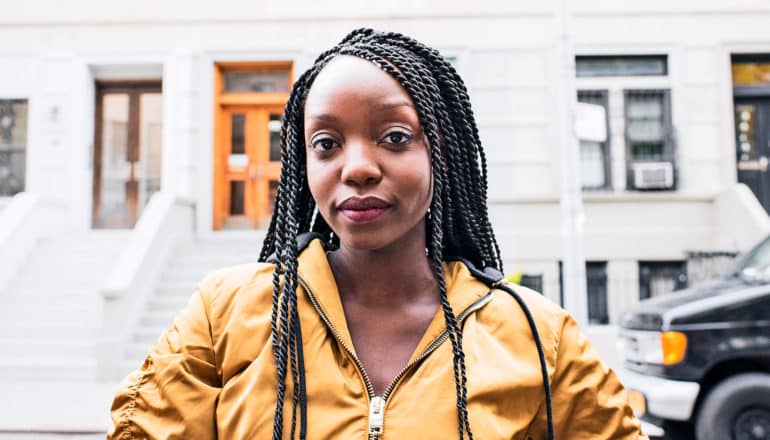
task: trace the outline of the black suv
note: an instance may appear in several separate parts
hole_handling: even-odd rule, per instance
[[[702,285],[643,301],[637,307],[623,315],[619,335],[620,352],[624,362],[620,375],[629,392],[632,404],[645,421],[662,427],[667,420],[692,422],[697,440],[770,440],[770,236],[737,260],[735,267],[727,275]]]

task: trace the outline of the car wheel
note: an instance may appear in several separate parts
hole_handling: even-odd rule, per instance
[[[705,398],[698,413],[695,428],[697,440],[770,440],[770,375],[761,373],[747,373],[730,377],[715,386]]]

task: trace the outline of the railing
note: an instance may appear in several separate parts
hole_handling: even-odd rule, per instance
[[[39,239],[43,236],[54,232],[64,224],[65,208],[63,204],[29,193],[22,192],[15,195],[0,213],[0,290],[3,290],[25,261]]]
[[[154,194],[146,207],[133,231],[128,245],[118,257],[114,270],[109,275],[101,291],[104,302],[104,308],[102,330],[97,347],[98,373],[101,380],[114,380],[121,374],[120,363],[134,327],[167,260],[174,245],[178,240],[190,236],[193,230],[194,212],[194,203],[160,192]]]
[[[770,234],[770,217],[750,189],[744,183],[735,183],[716,196],[714,203],[715,223],[717,234],[717,242],[714,247],[718,249],[732,249],[740,251],[748,249],[760,240]]]

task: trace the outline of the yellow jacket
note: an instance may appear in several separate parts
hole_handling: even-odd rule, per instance
[[[255,263],[219,270],[204,279],[188,305],[148,355],[141,368],[128,376],[119,388],[111,410],[113,424],[107,439],[268,439],[272,436],[276,380],[270,333],[273,264]],[[471,427],[476,439],[543,439],[546,435],[545,400],[537,350],[523,311],[507,292],[492,289],[473,277],[464,263],[452,262],[444,266],[449,301],[463,328],[463,342],[468,379],[468,408]],[[308,439],[368,439],[370,395],[365,374],[358,368],[338,292],[321,243],[316,239],[300,254],[298,303],[305,357]],[[534,316],[543,345],[551,383],[556,439],[635,439],[644,437],[627,403],[626,393],[613,372],[603,365],[570,316],[537,293],[516,286]],[[444,318],[440,309],[411,357],[409,365],[391,386],[384,407],[384,425],[381,439],[450,439],[458,437],[456,402],[451,345],[444,333]],[[284,436],[289,437],[291,418],[291,393],[287,393]]]

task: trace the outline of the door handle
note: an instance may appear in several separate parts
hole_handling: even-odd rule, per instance
[[[765,156],[761,156],[758,160],[746,161],[738,161],[737,168],[742,171],[759,171],[763,172],[767,171],[770,164],[770,160]]]

